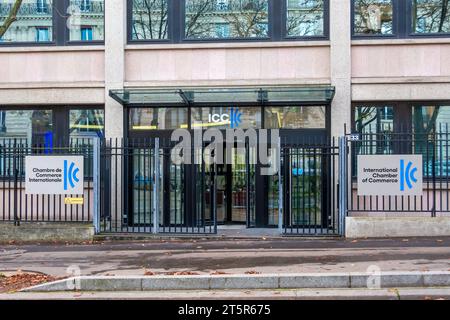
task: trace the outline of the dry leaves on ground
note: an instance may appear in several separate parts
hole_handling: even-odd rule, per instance
[[[52,281],[58,280],[59,278],[47,275],[41,274],[34,274],[24,273],[18,272],[20,273],[10,276],[0,276],[0,292],[6,292],[17,291],[29,287]]]

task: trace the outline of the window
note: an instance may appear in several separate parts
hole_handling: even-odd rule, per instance
[[[428,134],[434,132],[447,132],[450,125],[450,105],[447,106],[443,105],[426,105],[424,106],[414,106],[412,110],[412,125],[415,133],[420,134]]]
[[[322,36],[324,35],[324,24],[325,2],[322,0],[287,0],[287,21],[286,30],[287,36],[292,37]]]
[[[416,34],[429,34],[450,33],[450,2],[442,0],[414,0],[412,7],[412,31]]]
[[[93,39],[93,32],[92,27],[82,27],[81,30],[81,41],[92,41]]]
[[[17,143],[25,143],[29,145],[52,145],[53,141],[53,127],[52,110],[0,110],[0,140],[3,145],[6,140],[17,139]]]
[[[180,128],[188,128],[188,115],[187,108],[132,108],[130,111],[130,130],[172,130]]]
[[[389,0],[357,0],[352,3],[354,3],[353,12],[354,12],[353,31],[354,35],[393,35],[394,33],[393,25],[394,15],[394,8],[393,1]]]
[[[36,42],[48,42],[53,41],[52,37],[53,31],[53,19],[52,0],[23,0],[23,1],[17,12],[16,20],[9,27],[1,38],[0,43],[5,44],[19,42],[29,43]],[[9,15],[12,11],[14,6],[14,1],[0,0],[0,25],[3,25]]]
[[[69,9],[70,17],[68,25],[69,41],[104,41],[104,0],[70,0]]]
[[[36,12],[39,13],[43,14],[48,13],[48,5],[47,0],[36,0]]]
[[[263,38],[268,37],[268,32],[267,25],[269,13],[268,8],[268,0],[248,0],[244,1],[236,0],[221,1],[201,0],[185,0],[185,38],[190,39],[204,39],[225,37],[230,38]],[[216,32],[217,26],[226,23],[229,27],[229,32],[225,34]]]
[[[424,175],[430,177],[433,175],[433,163],[435,164],[435,176],[448,176],[450,173],[450,150],[448,143],[450,120],[450,105],[415,105],[412,110],[412,125],[414,134],[413,147],[414,153],[423,155]]]
[[[91,0],[81,0],[80,3],[80,11],[83,12],[89,12],[91,9]]]
[[[100,109],[72,109],[69,113],[69,130],[71,138],[83,138],[100,137],[104,137],[104,110]]]
[[[128,41],[159,42],[163,41],[173,43],[201,41],[235,41],[277,41],[299,39],[315,40],[317,38],[326,39],[328,35],[328,21],[329,0],[175,0],[154,0],[150,1],[138,0],[128,0]]]
[[[357,38],[366,37],[381,37],[386,36],[398,38],[405,38],[423,36],[439,36],[446,37],[450,36],[450,2],[446,0],[353,0],[352,4],[353,16],[353,36]]]
[[[156,0],[152,1],[140,0],[131,0],[131,40],[153,40],[168,39],[168,0]]]
[[[17,8],[15,0],[0,0],[0,26],[2,26],[11,14],[16,13],[16,18],[11,24],[7,25],[6,31],[0,38],[0,45],[19,45],[23,43],[31,44],[35,43],[40,45],[47,44],[65,45],[76,41],[78,45],[84,42],[94,43],[104,41],[104,0],[23,0]],[[13,12],[16,7],[18,12]]]
[[[264,120],[265,128],[272,129],[285,129],[318,128],[326,128],[326,107],[303,107],[299,106],[297,107],[265,107],[265,118]]]
[[[49,29],[46,27],[37,27],[36,30],[36,42],[49,42],[50,40]]]

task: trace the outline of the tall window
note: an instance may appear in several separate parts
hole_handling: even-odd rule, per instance
[[[324,17],[325,9],[324,7],[325,3],[323,0],[287,0],[287,19],[286,30],[287,36],[292,37],[319,36],[324,36],[324,25],[325,21]]]
[[[53,33],[53,12],[52,8],[53,2],[52,0],[23,0],[23,1],[17,12],[16,19],[8,28],[4,34],[0,39],[0,43],[31,42],[48,42],[53,41],[52,35]],[[13,10],[15,2],[16,1],[0,0],[0,26],[3,26],[6,20]]]
[[[132,0],[131,5],[131,40],[151,40],[168,39],[168,0],[155,0],[151,1],[145,0]]]
[[[353,9],[354,11],[354,20],[353,31],[355,35],[372,35],[376,34],[381,35],[393,35],[393,23],[394,17],[393,0],[355,0]]]
[[[70,18],[68,22],[69,34],[69,41],[100,41],[104,40],[104,0],[70,0],[69,7]]]
[[[412,0],[412,29],[413,33],[420,34],[449,33],[450,33],[450,2],[446,0]]]
[[[243,1],[239,0],[185,0],[185,37],[189,39],[231,38],[264,38],[268,37],[268,21],[269,11],[268,0],[247,0]],[[227,32],[222,32],[222,29],[217,27],[227,25]]]

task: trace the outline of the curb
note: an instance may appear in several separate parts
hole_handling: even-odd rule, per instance
[[[239,289],[290,289],[361,288],[430,287],[450,287],[450,272],[431,271],[429,272],[384,272],[371,274],[367,273],[335,273],[321,274],[317,273],[303,274],[277,274],[255,275],[216,275],[173,276],[80,276],[43,284],[20,290],[24,292],[85,291],[142,291],[165,290],[216,290]]]

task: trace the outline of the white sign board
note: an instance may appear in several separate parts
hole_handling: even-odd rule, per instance
[[[358,195],[362,196],[405,195],[423,195],[422,183],[423,179],[422,155],[358,155]]]
[[[25,190],[26,194],[36,194],[65,195],[70,194],[79,195],[83,194],[84,177],[83,166],[83,156],[27,156],[25,160]]]

